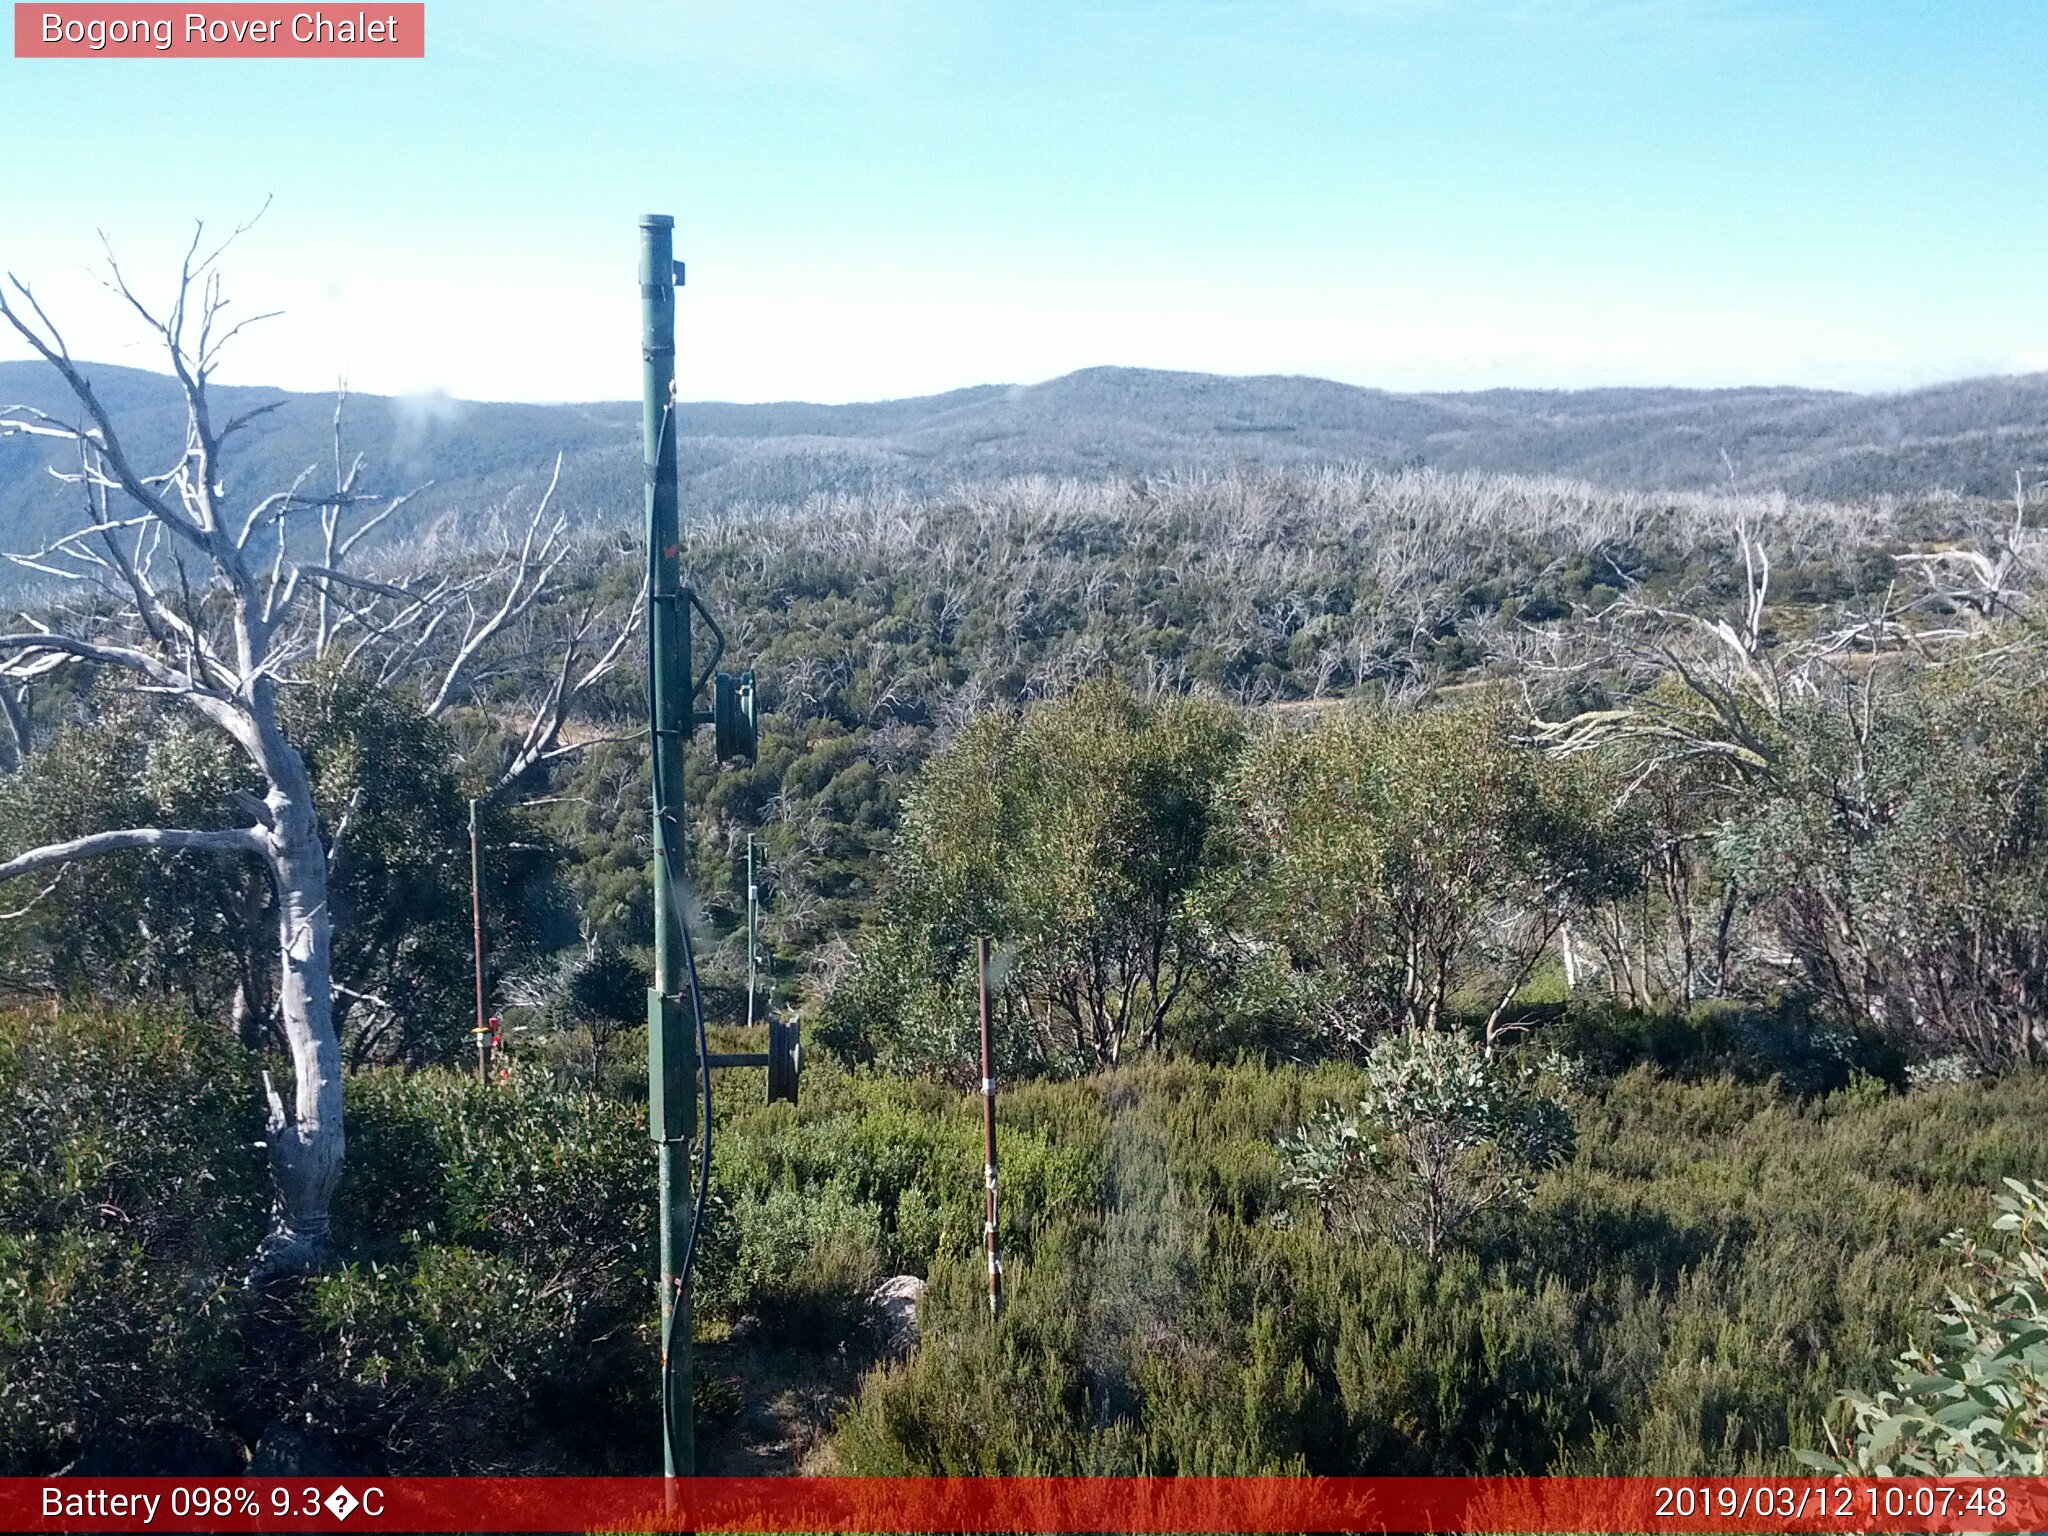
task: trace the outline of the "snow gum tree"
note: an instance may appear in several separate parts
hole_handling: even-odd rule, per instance
[[[48,439],[59,445],[52,472],[78,489],[78,519],[37,550],[8,556],[70,594],[0,634],[0,680],[16,765],[34,748],[25,689],[61,669],[87,668],[190,715],[230,742],[248,777],[221,802],[234,807],[236,825],[124,825],[26,849],[0,860],[0,883],[132,851],[197,852],[260,863],[273,899],[276,974],[263,1002],[290,1058],[289,1098],[264,1074],[273,1214],[250,1275],[252,1282],[317,1266],[331,1249],[330,1207],[345,1154],[341,1057],[337,1033],[333,889],[361,798],[323,824],[306,758],[289,733],[280,691],[301,684],[319,664],[358,666],[381,687],[414,686],[430,716],[478,699],[477,661],[534,614],[569,549],[565,524],[543,496],[523,534],[458,568],[384,579],[347,569],[350,554],[409,499],[358,490],[362,461],[343,462],[338,410],[332,488],[309,490],[310,468],[288,486],[255,495],[227,471],[236,436],[285,399],[221,418],[208,390],[223,347],[256,318],[231,319],[217,268],[227,242],[205,253],[199,231],[185,254],[168,307],[146,303],[108,256],[109,287],[153,335],[183,396],[183,446],[167,466],[139,464],[89,376],[27,284],[11,275],[0,293],[0,317],[61,377],[70,401],[63,414],[27,405],[0,406],[0,435]],[[638,609],[601,655],[579,655],[586,637],[610,628],[594,609],[573,625],[557,665],[540,667],[522,735],[489,780],[488,794],[502,792],[567,751],[560,732],[581,691],[621,661]]]

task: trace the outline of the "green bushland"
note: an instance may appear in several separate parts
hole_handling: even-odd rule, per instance
[[[1982,1223],[2000,1178],[2040,1176],[2048,987],[2048,708],[2037,628],[1935,594],[1870,625],[1867,670],[1852,607],[1888,603],[1916,545],[2005,529],[1984,507],[1852,508],[1610,496],[1559,483],[1328,473],[994,491],[692,524],[686,559],[719,611],[748,615],[767,708],[758,763],[719,769],[693,744],[692,848],[706,993],[717,1019],[739,1015],[745,833],[761,837],[770,990],[812,1013],[804,1104],[762,1108],[757,1073],[725,1081],[698,1302],[707,1336],[753,1315],[776,1344],[836,1349],[881,1274],[927,1274],[924,1347],[870,1378],[836,1438],[848,1470],[1778,1471],[1821,1434],[1836,1389],[1880,1390],[1954,1271],[1941,1233]],[[0,936],[0,982],[54,1007],[0,1015],[0,1455],[7,1469],[233,1470],[288,1425],[342,1464],[398,1470],[648,1470],[653,1460],[653,1227],[637,1052],[648,894],[643,747],[603,741],[484,826],[489,951],[519,1064],[508,1087],[467,1079],[467,797],[526,680],[512,668],[447,724],[341,668],[292,693],[329,830],[362,790],[338,887],[350,1136],[335,1270],[251,1295],[238,1282],[264,1218],[256,1073],[276,1061],[258,966],[276,935],[260,870],[183,855],[110,860],[35,897]],[[1280,1146],[1323,1113],[1370,1098],[1358,1056],[1413,1028],[1565,1051],[1588,1071],[1567,1096],[1575,1150],[1422,1254],[1289,1188]],[[248,787],[216,747],[141,701],[53,675],[30,701],[41,744],[0,781],[5,849],[131,822],[219,825]],[[991,1328],[982,1303],[979,1118],[967,1079],[972,938],[995,936],[1009,1314]],[[1771,530],[1783,596],[1751,604],[1724,543],[1737,520]],[[630,594],[638,568],[599,558],[543,610],[558,633],[595,593]],[[625,667],[588,701],[585,726],[624,738],[640,717],[638,670]],[[1752,645],[1649,607],[1766,618]]]
[[[1090,483],[1026,480],[923,496],[833,496],[796,509],[756,508],[686,524],[682,556],[693,584],[720,614],[746,615],[745,653],[763,689],[759,761],[718,767],[704,738],[692,745],[693,880],[728,940],[744,905],[744,830],[757,833],[772,977],[789,994],[818,955],[863,926],[888,884],[883,865],[921,767],[980,713],[1060,697],[1088,678],[1118,679],[1143,696],[1198,694],[1256,711],[1429,694],[1514,676],[1535,637],[1563,639],[1612,607],[1619,589],[1712,612],[1737,606],[1743,582],[1731,535],[1744,522],[1771,545],[1774,632],[1790,638],[1830,625],[1846,607],[1878,601],[1902,575],[1895,556],[1933,544],[1992,548],[2010,522],[2010,506],[1949,499],[1862,504],[1617,493],[1566,480],[1335,470],[1156,476]],[[570,855],[564,874],[587,924],[636,943],[648,932],[645,753],[631,742],[596,747],[561,771],[541,820]],[[587,704],[593,723],[625,734],[642,720],[639,672],[624,667]],[[639,573],[630,558],[592,564],[591,589],[563,593],[564,623],[591,597],[629,595]],[[1580,698],[1601,702],[1604,673],[1570,673]],[[508,669],[501,703],[515,710],[523,676]],[[727,955],[716,986],[733,983]]]
[[[1871,1395],[1848,1394],[1849,1423],[1839,1439],[1830,1434],[1831,1456],[1809,1451],[1801,1458],[1825,1471],[1858,1476],[1940,1476],[2041,1477],[2048,1468],[2048,1185],[2007,1178],[1988,1242],[1960,1230],[1943,1241],[1961,1260],[1962,1276],[1937,1315],[1935,1330],[1897,1358],[1895,1380]]]
[[[1681,1081],[1640,1066],[1580,1091],[1573,1161],[1537,1179],[1531,1206],[1487,1223],[1440,1267],[1391,1242],[1323,1229],[1311,1203],[1288,1195],[1274,1142],[1324,1101],[1358,1097],[1364,1083],[1355,1068],[1211,1067],[1157,1060],[1047,1091],[1091,1113],[1102,1160],[1099,1204],[1034,1223],[1007,1255],[1008,1312],[991,1327],[976,1263],[944,1251],[933,1262],[922,1349],[871,1376],[837,1437],[845,1471],[878,1474],[960,1472],[1682,1473],[1792,1470],[1792,1448],[1821,1443],[1832,1401],[1845,1384],[1871,1384],[1954,1275],[1941,1235],[1985,1219],[1998,1174],[2047,1166],[2048,1077],[2034,1074],[1901,1096],[1867,1080],[1831,1094],[1801,1098],[1773,1082]]]
[[[1570,1162],[1535,1175],[1527,1208],[1487,1213],[1437,1265],[1376,1235],[1323,1227],[1312,1196],[1288,1190],[1278,1142],[1320,1110],[1364,1095],[1361,1068],[1151,1058],[1091,1078],[1023,1083],[1002,1094],[1003,1225],[1008,1311],[990,1326],[980,1263],[980,1119],[976,1095],[818,1061],[799,1107],[762,1104],[755,1073],[729,1074],[719,1095],[718,1190],[700,1283],[700,1324],[711,1335],[749,1313],[791,1347],[832,1349],[860,1327],[864,1290],[884,1272],[928,1275],[922,1348],[870,1375],[835,1438],[845,1471],[1787,1471],[1794,1448],[1818,1445],[1836,1391],[1877,1386],[1954,1276],[1943,1233],[1984,1224],[2000,1176],[2048,1176],[2048,1075],[2032,1072],[1903,1093],[1866,1074],[1831,1093],[1799,1093],[1783,1077],[1638,1063],[1570,1091],[1578,1144]],[[6,1469],[235,1470],[281,1424],[318,1440],[333,1465],[388,1470],[647,1471],[654,1383],[651,1164],[641,1109],[532,1074],[489,1090],[448,1069],[356,1073],[342,1268],[253,1297],[238,1282],[264,1214],[261,1161],[245,1134],[255,1059],[210,1028],[161,1014],[0,1014],[0,1461]]]
[[[187,1461],[195,1471],[225,1470],[210,1407],[234,1390],[242,1321],[233,1274],[262,1232],[268,1191],[259,1154],[248,1146],[248,1105],[258,1089],[252,1060],[212,1026],[131,1011],[0,1015],[0,1472],[48,1472],[89,1450],[102,1470],[138,1460]]]
[[[629,1430],[651,1388],[651,1208],[643,1117],[629,1107],[533,1082],[487,1089],[450,1071],[356,1073],[350,1080],[351,1175],[337,1213],[348,1233],[347,1262],[302,1283],[250,1293],[240,1283],[268,1210],[264,1162],[247,1135],[259,1059],[210,1026],[160,1012],[0,1013],[0,1469],[23,1474],[66,1466],[140,1472],[233,1471],[275,1430],[320,1442],[335,1465],[417,1471],[631,1466]]]
[[[264,1163],[246,1132],[260,1058],[212,1027],[168,1012],[0,1012],[0,1471],[236,1471],[279,1429],[318,1444],[330,1465],[399,1471],[651,1471],[658,1448],[647,1414],[655,1393],[653,1160],[642,1107],[528,1069],[488,1088],[454,1069],[367,1069],[349,1075],[350,1173],[337,1204],[343,1262],[304,1282],[249,1294],[240,1283],[266,1214]],[[719,1096],[718,1181],[698,1275],[698,1319],[712,1333],[751,1313],[779,1340],[832,1349],[866,1324],[866,1299],[879,1278],[979,1242],[980,1130],[950,1092],[919,1083],[850,1077],[823,1060],[810,1074],[802,1109],[760,1104],[759,1073],[739,1073]],[[1093,1203],[1095,1164],[1072,1138],[1071,1108],[1022,1090],[1000,1144],[1026,1209],[1077,1212]],[[1008,1240],[1027,1241],[1021,1214]]]

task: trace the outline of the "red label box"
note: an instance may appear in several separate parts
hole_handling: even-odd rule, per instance
[[[575,1531],[1017,1533],[1381,1532],[1514,1533],[1855,1533],[2039,1532],[2048,1529],[2048,1479],[1652,1478],[809,1478],[480,1478],[62,1478],[0,1478],[0,1529],[33,1532],[526,1532]]]
[[[14,7],[14,51],[16,58],[423,58],[425,53],[425,4],[362,0],[340,4],[204,3],[187,5],[155,3],[28,3],[18,0]]]

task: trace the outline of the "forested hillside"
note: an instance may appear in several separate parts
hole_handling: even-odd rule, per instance
[[[308,6],[79,4],[17,7],[0,187],[0,1526],[253,1527],[338,1527],[1599,1530],[2048,1528],[2048,217],[2048,0],[1967,6],[1700,0],[1097,0]]]
[[[1514,391],[1402,395],[1303,377],[1240,378],[1099,367],[1032,386],[982,386],[925,398],[849,405],[691,403],[680,418],[685,503],[701,514],[832,494],[936,493],[1024,474],[1097,478],[1262,466],[1351,465],[1567,475],[1619,490],[1709,489],[1849,497],[1946,492],[2004,496],[2015,468],[2048,459],[2048,384],[2039,376],[1982,379],[1883,396],[1789,389]],[[385,533],[390,539],[431,529],[449,547],[467,547],[491,531],[491,508],[519,488],[544,484],[556,453],[565,456],[560,503],[582,523],[630,523],[638,507],[638,405],[622,402],[541,406],[356,395],[348,405],[342,445],[366,455],[384,492],[425,488]],[[284,483],[311,465],[331,479],[335,399],[325,395],[215,386],[223,411],[270,408],[241,434],[238,459],[252,483]],[[70,510],[46,444],[0,439],[0,521],[18,550],[33,548]],[[178,446],[174,381],[128,368],[93,366],[96,387],[144,462],[163,462]],[[0,363],[0,401],[64,411],[50,377],[31,364]]]
[[[815,499],[694,520],[682,555],[764,698],[759,761],[716,763],[701,733],[688,763],[697,930],[719,1042],[744,1042],[743,869],[750,834],[762,859],[768,1003],[804,1013],[810,1057],[801,1104],[760,1108],[754,1073],[721,1082],[718,1190],[700,1286],[701,1427],[712,1467],[860,1471],[1782,1471],[1847,1427],[1833,1394],[1880,1386],[1960,1272],[1940,1235],[1988,1225],[2001,1178],[2048,1178],[2040,1091],[2048,981],[2048,723],[2032,509],[1948,496],[1859,501],[1595,490],[1578,481],[1419,472],[1244,470]],[[645,1470],[653,1317],[642,1046],[650,888],[638,643],[578,692],[548,756],[523,755],[563,650],[594,660],[631,610],[639,554],[602,539],[567,549],[532,606],[449,677],[463,624],[408,650],[330,648],[294,677],[283,708],[337,859],[336,1009],[351,1127],[328,1267],[240,1290],[266,1212],[250,1117],[282,1055],[261,979],[278,921],[264,882],[203,852],[121,854],[80,879],[18,880],[0,951],[14,1006],[0,1026],[1,1142],[0,1415],[7,1467]],[[166,701],[60,666],[14,675],[0,854],[136,819],[202,824],[237,815],[261,786]],[[1008,1311],[992,1328],[982,1298],[971,942],[996,938]],[[521,568],[514,556],[385,555],[356,611],[390,626],[412,593],[471,578],[470,633]],[[475,1083],[468,998],[466,798],[480,796],[491,996],[511,1047],[502,1081]],[[886,1274],[926,1277],[922,1340],[906,1354],[873,1328],[866,1298]]]

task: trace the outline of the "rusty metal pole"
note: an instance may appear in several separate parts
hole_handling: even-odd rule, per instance
[[[477,1045],[479,1081],[487,1086],[489,1081],[488,1064],[489,1036],[487,1023],[483,957],[483,938],[481,918],[479,837],[476,799],[472,798],[469,805],[469,826],[472,884],[473,944],[474,964],[476,1021],[473,1031]]]
[[[993,1319],[1001,1315],[1001,1267],[998,1245],[998,1180],[996,1127],[996,1083],[993,1065],[991,1015],[989,988],[990,946],[986,936],[977,939],[981,1076],[984,1128],[986,1198],[984,1231],[987,1262],[989,1302]]]

